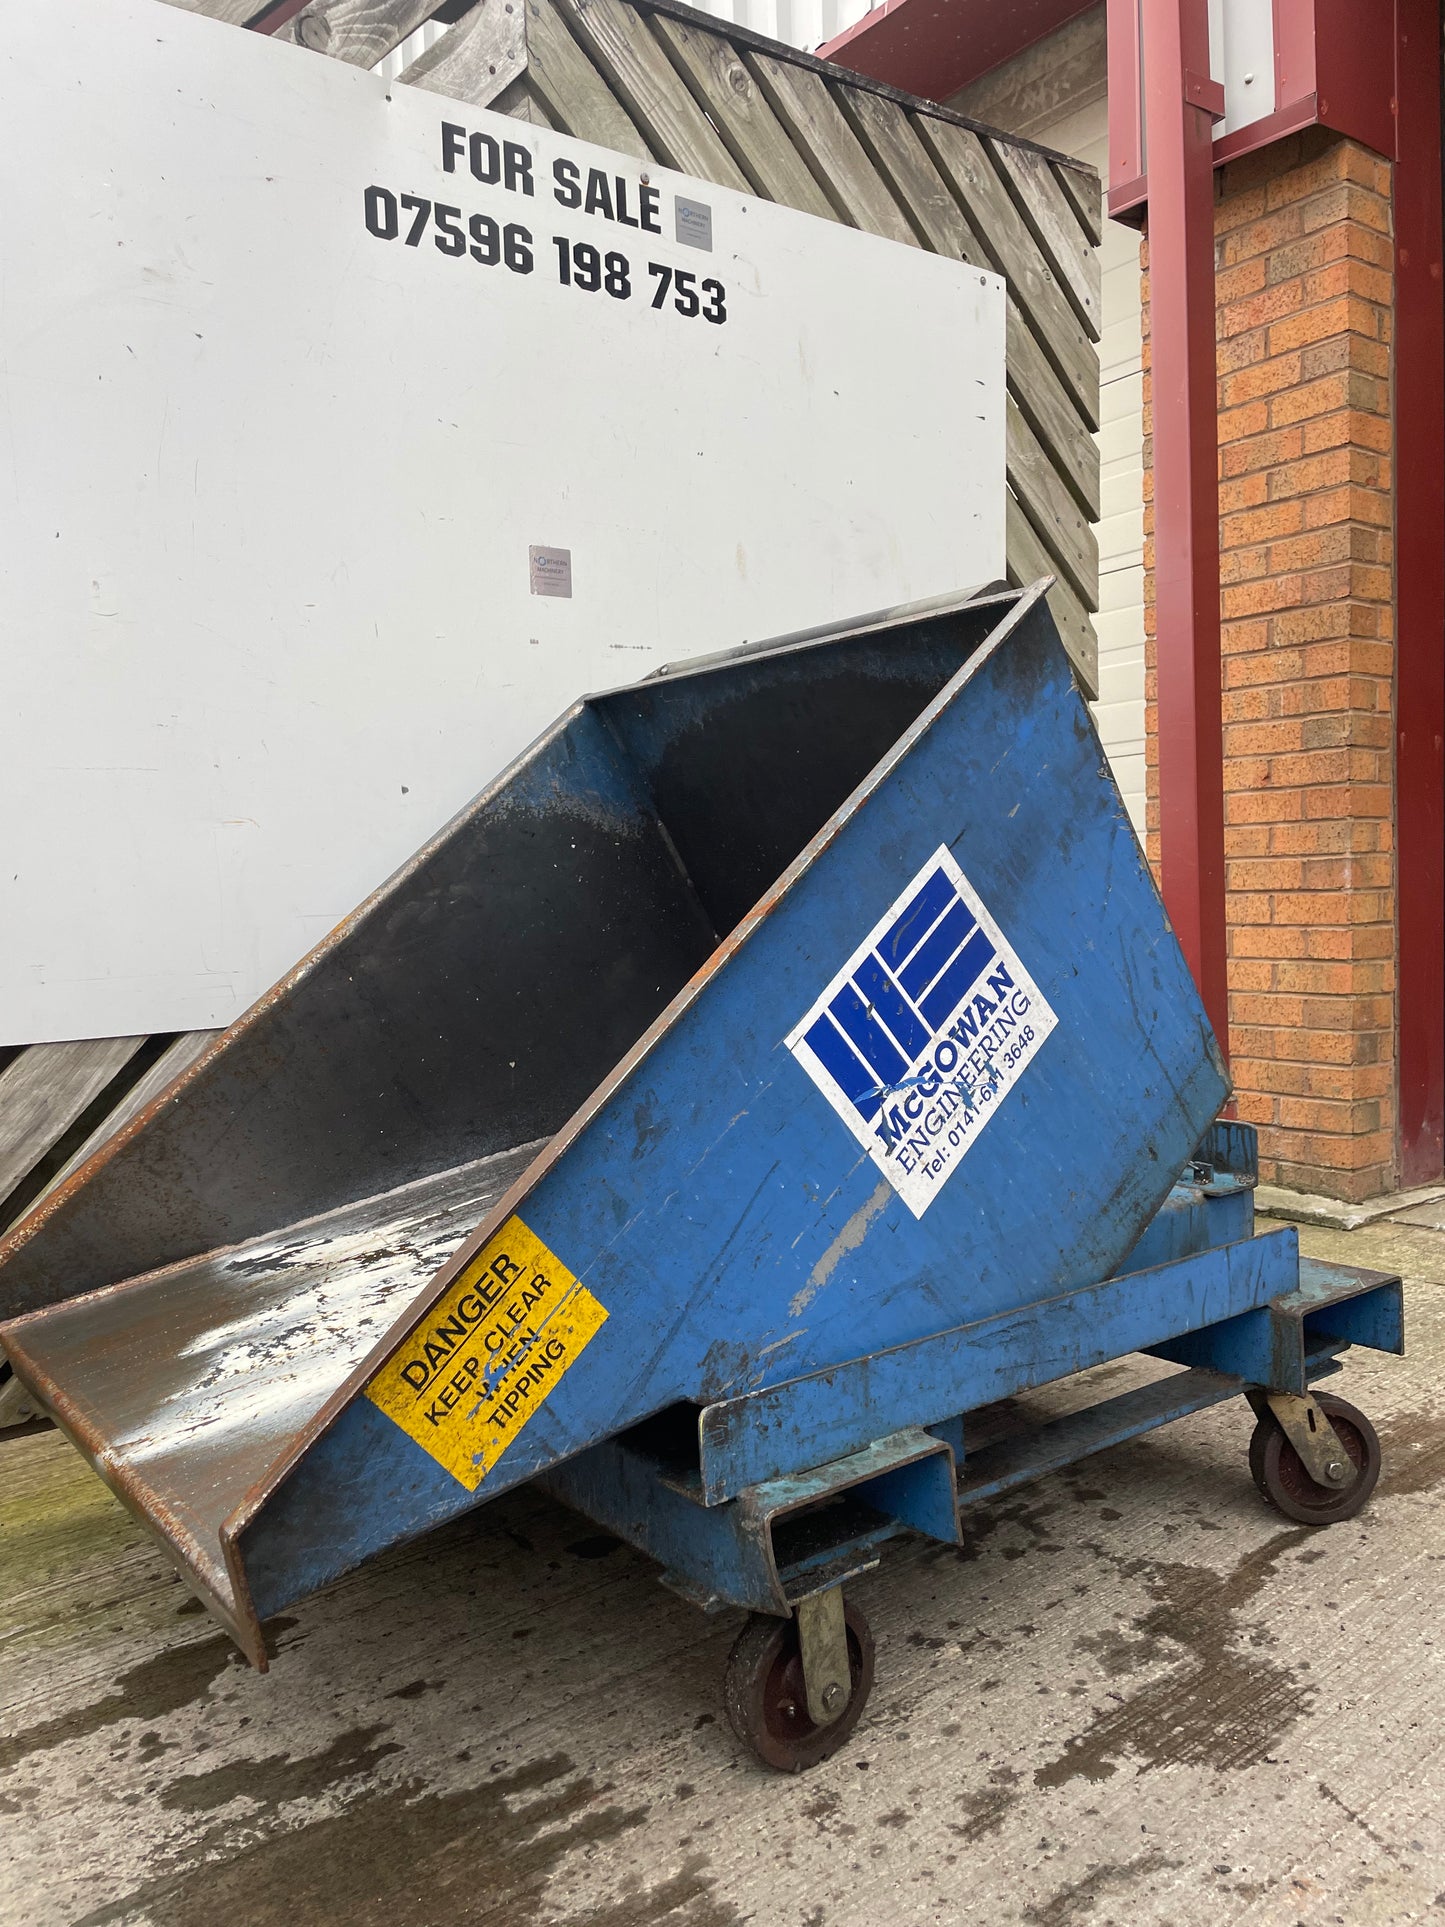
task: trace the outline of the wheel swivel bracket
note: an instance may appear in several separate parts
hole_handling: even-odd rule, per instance
[[[1325,1411],[1311,1393],[1297,1394],[1271,1391],[1265,1394],[1265,1401],[1296,1451],[1310,1477],[1322,1486],[1339,1490],[1348,1486],[1356,1475],[1356,1468]]]
[[[797,1601],[795,1608],[808,1715],[817,1726],[829,1725],[847,1709],[851,1692],[851,1679],[842,1588],[835,1586]]]

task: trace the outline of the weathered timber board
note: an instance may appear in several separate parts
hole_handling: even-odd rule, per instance
[[[919,242],[902,208],[871,161],[821,75],[765,54],[747,53],[744,60],[786,130],[808,162],[820,186],[841,218],[855,227],[912,245]]]
[[[1057,573],[1056,566],[1012,492],[1006,500],[1006,547],[1008,580],[1019,587],[1052,575],[1055,581],[1046,598],[1062,639],[1087,695],[1096,696],[1098,686],[1097,639],[1088,611],[1068,583]]]
[[[42,1194],[47,1195],[61,1184],[125,1125],[164,1092],[202,1053],[220,1033],[211,1029],[180,1035],[139,1079],[61,1168]]]
[[[0,1075],[0,1203],[21,1183],[144,1044],[144,1037],[131,1037],[35,1045],[19,1054]]]
[[[1101,267],[1097,251],[1085,233],[1049,162],[1033,151],[1019,149],[1007,140],[991,138],[984,145],[1002,179],[1006,182],[1057,281],[1072,304],[1090,339],[1097,342],[1100,336]]]
[[[615,93],[570,32],[550,0],[525,0],[527,79],[557,129],[648,163],[656,157]],[[501,5],[504,0],[488,0],[488,4]],[[515,0],[520,10],[524,0]]]
[[[1096,349],[1045,262],[1034,239],[1017,212],[980,139],[966,128],[920,113],[914,116],[915,126],[1008,284],[1090,428],[1098,427],[1099,365]]]
[[[667,166],[745,193],[753,189],[644,21],[626,7],[622,0],[558,0],[559,12],[615,91],[657,157]]]
[[[653,19],[654,33],[708,118],[714,123],[755,190],[770,199],[832,221],[838,216],[737,52],[720,35],[704,32],[661,13]]]
[[[374,68],[435,13],[438,0],[311,0],[304,10],[277,30],[275,36],[359,67]]]
[[[478,105],[490,105],[503,90],[528,69],[528,54],[524,15],[520,5],[508,9],[502,0],[484,0],[406,69],[406,83]]]

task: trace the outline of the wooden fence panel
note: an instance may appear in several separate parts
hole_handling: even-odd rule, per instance
[[[1006,459],[1009,490],[1019,499],[1048,551],[1088,608],[1096,607],[1098,590],[1098,553],[1092,530],[1010,393],[1006,400]]]
[[[1062,640],[1073,655],[1093,646],[1093,630],[1088,609],[1060,574],[1015,496],[1010,492],[1006,504],[1006,571],[1009,582],[1018,587],[1026,586],[1050,574],[1055,578],[1047,599]]]
[[[652,21],[656,35],[708,118],[712,121],[755,190],[764,197],[832,221],[838,218],[802,155],[770,107],[762,91],[733,46],[720,34],[705,31],[660,13]]]
[[[133,1037],[36,1045],[18,1054],[0,1075],[0,1206],[5,1202],[147,1041],[138,1035]]]
[[[983,142],[970,129],[923,114],[916,114],[915,125],[997,267],[1021,305],[1031,329],[1058,370],[1089,427],[1098,428],[1098,356],[1093,344],[1053,277],[1035,241],[989,161]]]
[[[920,244],[904,212],[864,150],[850,123],[820,75],[765,54],[747,53],[746,62],[777,115],[808,162],[825,195],[843,220],[858,228],[915,246]]]
[[[1051,161],[1055,176],[1074,209],[1083,229],[1094,247],[1100,247],[1103,235],[1102,181],[1094,170]]]
[[[615,93],[566,27],[550,0],[525,0],[527,77],[558,130],[650,163],[656,157]]]
[[[193,1063],[220,1033],[208,1030],[179,1035],[130,1088],[115,1107],[70,1156],[46,1186],[42,1196],[55,1189],[126,1123],[141,1112]]]
[[[1043,156],[1002,139],[989,138],[984,146],[1009,188],[1046,260],[1093,343],[1100,339],[1101,266],[1097,250],[1084,231],[1071,204],[1067,200],[1048,161]]]
[[[701,110],[656,39],[622,0],[557,0],[562,15],[608,79],[662,164],[746,193],[752,188],[711,122]]]
[[[833,92],[881,175],[891,184],[924,245],[933,251],[985,269],[992,265],[987,254],[929,156],[903,107],[890,97],[869,92],[857,86],[839,84]]]
[[[276,36],[363,68],[375,67],[436,12],[437,0],[313,0],[302,13],[279,29]]]
[[[541,101],[529,84],[527,77],[524,73],[490,103],[494,109],[522,121],[553,130],[554,124]]]
[[[527,71],[528,59],[525,20],[520,6],[510,10],[496,0],[488,0],[488,4],[477,6],[407,68],[407,83],[479,106],[493,103],[506,87]]]
[[[923,243],[933,250],[984,268],[994,265],[903,109],[891,99],[840,86],[839,101],[881,174],[891,185]],[[1028,322],[1011,286],[1008,313],[1006,360],[1010,392],[1072,494],[1092,523],[1100,512],[1100,470],[1098,450],[1087,421],[1055,371]],[[1091,695],[1096,689],[1096,647],[1090,625],[1069,644]],[[1040,524],[1048,520],[1041,505],[1035,505]]]

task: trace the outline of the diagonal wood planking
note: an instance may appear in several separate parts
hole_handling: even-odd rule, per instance
[[[656,158],[625,108],[564,23],[551,0],[515,0],[520,11],[525,3],[527,79],[550,115],[555,128],[648,163]]]
[[[701,107],[715,126],[755,190],[772,200],[833,221],[838,216],[740,56],[724,37],[658,12],[652,19],[654,32]]]
[[[35,1045],[19,1054],[0,1075],[0,1204],[38,1166],[51,1149],[147,1041],[140,1036]]]
[[[901,206],[870,161],[851,125],[820,75],[810,70],[768,55],[749,51],[742,57],[840,218],[858,228],[905,244],[918,245],[918,240]]]

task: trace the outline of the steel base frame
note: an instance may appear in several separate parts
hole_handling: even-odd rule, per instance
[[[548,1473],[542,1483],[554,1496],[663,1565],[663,1582],[708,1610],[733,1606],[781,1616],[876,1565],[884,1542],[909,1530],[943,1543],[960,1543],[960,1509],[1229,1398],[1306,1393],[1353,1344],[1397,1354],[1404,1350],[1401,1279],[1359,1268],[1299,1259],[1296,1232],[1284,1229],[1186,1256],[809,1377],[704,1408],[683,1408],[595,1447]],[[970,1416],[980,1407],[1133,1351],[1186,1369],[971,1453]]]

